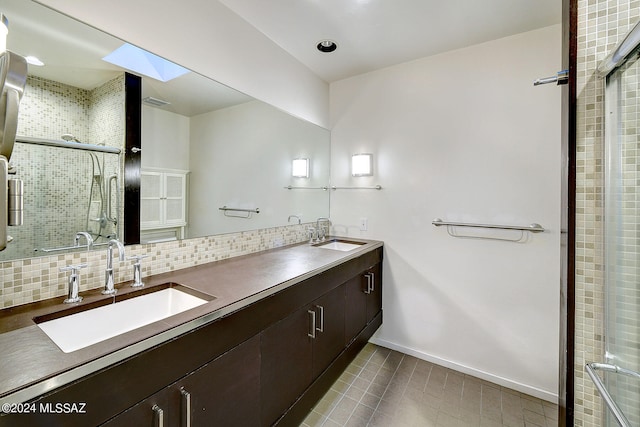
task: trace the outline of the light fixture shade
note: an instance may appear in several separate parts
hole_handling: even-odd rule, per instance
[[[372,159],[373,155],[369,153],[362,153],[358,154],[354,154],[352,157],[352,176],[373,176],[373,161]]]
[[[309,158],[298,158],[293,160],[292,165],[292,176],[299,178],[309,178]]]

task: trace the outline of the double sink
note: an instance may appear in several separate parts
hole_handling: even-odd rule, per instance
[[[194,308],[213,300],[216,297],[174,283],[160,285],[116,296],[112,299],[101,300],[94,304],[75,306],[59,312],[33,318],[36,324],[63,352],[68,353],[81,349]],[[331,239],[312,246],[318,248],[345,252],[357,249],[365,243],[340,239]]]

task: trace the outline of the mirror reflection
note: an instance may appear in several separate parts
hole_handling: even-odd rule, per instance
[[[22,142],[16,143],[11,162],[15,175],[24,180],[25,210],[23,226],[9,228],[9,233],[14,239],[0,255],[0,261],[68,251],[74,246],[77,231],[88,232],[98,243],[113,238],[121,238],[123,220],[128,215],[141,215],[141,242],[153,242],[272,227],[314,220],[329,213],[329,193],[319,188],[329,185],[329,132],[188,70],[184,74],[164,82],[138,73],[143,79],[142,131],[141,212],[128,212],[123,209],[124,112],[124,72],[132,70],[101,60],[123,45],[122,41],[30,1],[8,0],[3,3],[3,11],[10,21],[7,48],[21,55],[37,57],[44,65],[29,65],[29,75],[20,111],[18,129],[19,140],[44,139],[83,145],[84,150],[45,146]],[[293,177],[292,161],[297,158],[309,158],[309,177]],[[100,152],[100,147],[111,147],[121,154]],[[287,185],[305,189],[288,190]]]

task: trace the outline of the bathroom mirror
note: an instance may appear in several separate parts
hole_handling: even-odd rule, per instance
[[[103,239],[122,235],[121,225],[128,215],[140,215],[143,243],[175,238],[188,238],[293,224],[296,215],[306,222],[329,214],[329,192],[320,188],[329,185],[329,131],[290,115],[189,70],[185,74],[166,82],[143,76],[142,135],[142,158],[141,212],[124,211],[122,177],[124,153],[120,154],[46,147],[17,143],[13,161],[16,174],[25,180],[25,217],[23,226],[8,228],[14,240],[0,255],[0,261],[63,253],[72,249],[76,231],[99,232]],[[106,62],[101,59],[126,43],[31,1],[4,0],[1,11],[9,18],[8,49],[25,56],[37,56],[45,66],[29,65],[29,78],[25,96],[32,99],[21,106],[18,134],[23,137],[78,141],[88,146],[124,148],[124,72],[130,70]],[[309,178],[292,177],[292,161],[297,158],[309,158]]]

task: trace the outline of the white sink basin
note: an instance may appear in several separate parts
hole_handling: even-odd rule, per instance
[[[327,249],[342,251],[349,251],[360,247],[365,243],[353,242],[349,242],[338,240],[335,240],[324,243],[315,246],[320,248]]]
[[[54,342],[64,353],[69,353],[135,329],[141,327],[204,304],[209,301],[173,288],[167,288],[162,290],[146,294],[103,306],[37,324]]]

